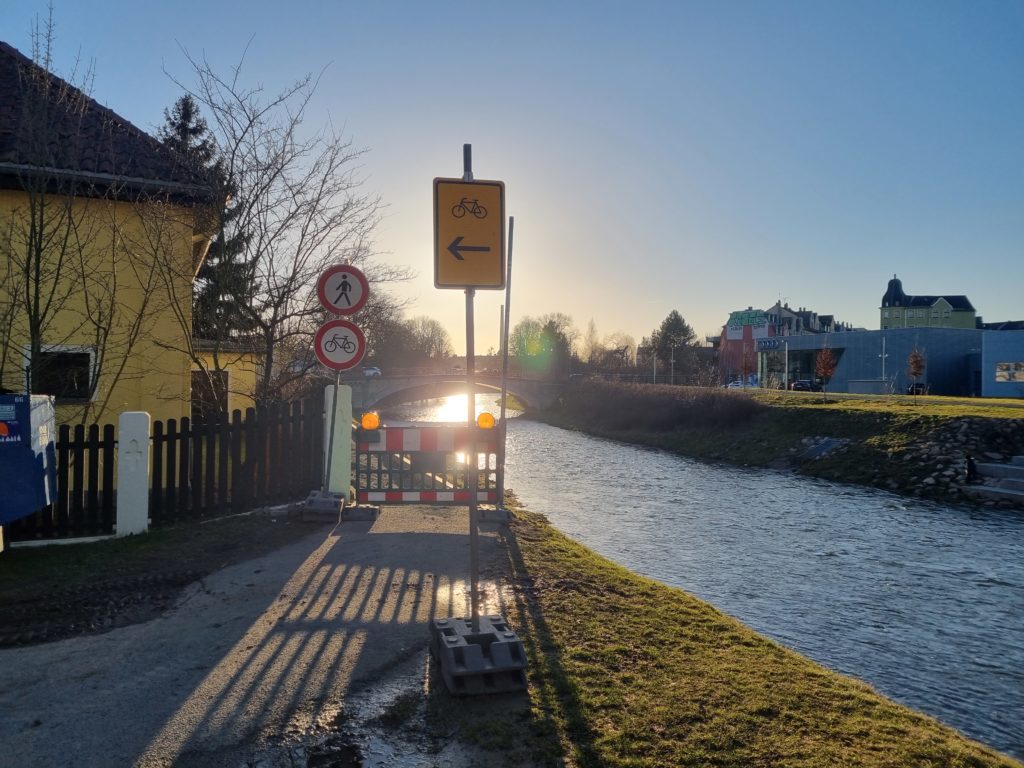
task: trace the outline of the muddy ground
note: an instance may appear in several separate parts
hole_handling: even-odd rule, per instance
[[[324,523],[305,523],[285,515],[251,514],[202,523],[188,523],[151,535],[146,542],[106,542],[49,546],[44,549],[14,545],[0,555],[0,648],[33,645],[77,636],[97,634],[155,618],[172,607],[187,586],[222,568],[260,556],[308,536]]]

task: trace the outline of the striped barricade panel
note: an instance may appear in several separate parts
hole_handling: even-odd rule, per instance
[[[497,458],[500,433],[496,430],[447,425],[426,427],[386,427],[373,431],[358,429],[356,436],[356,489],[358,502],[440,504],[470,503],[473,495],[468,478],[470,465],[466,460],[467,455],[476,454],[478,471],[476,502],[496,503],[500,477]]]

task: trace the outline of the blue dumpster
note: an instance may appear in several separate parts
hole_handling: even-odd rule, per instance
[[[50,504],[56,496],[55,412],[52,397],[40,395],[0,395],[0,525],[28,516]]]

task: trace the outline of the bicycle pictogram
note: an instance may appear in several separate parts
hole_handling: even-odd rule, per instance
[[[480,205],[478,199],[471,199],[464,197],[452,208],[452,215],[456,218],[461,218],[469,213],[475,217],[481,219],[486,218],[487,214],[487,210],[484,206]]]
[[[334,333],[331,338],[324,342],[323,347],[325,352],[330,353],[340,350],[349,354],[356,352],[356,345],[347,335]]]

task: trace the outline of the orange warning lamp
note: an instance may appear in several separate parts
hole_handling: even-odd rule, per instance
[[[377,430],[380,426],[380,418],[378,413],[370,411],[363,414],[361,418],[361,427],[365,430]]]
[[[482,429],[492,429],[495,425],[495,419],[493,415],[487,412],[481,412],[477,418],[477,426]]]

